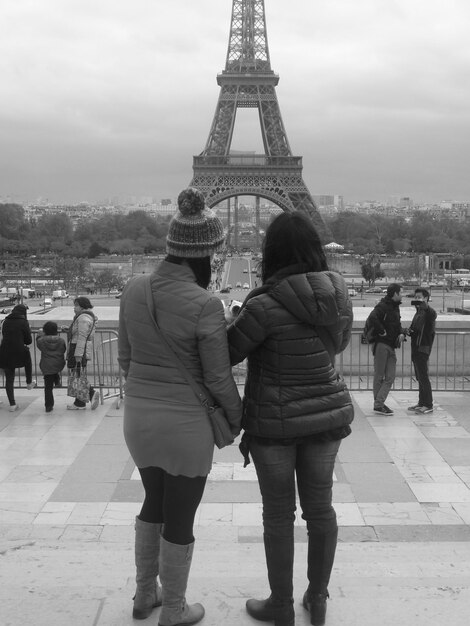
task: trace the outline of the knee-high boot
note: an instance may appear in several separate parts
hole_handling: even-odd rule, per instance
[[[326,533],[319,533],[314,531],[307,522],[308,534],[308,564],[307,575],[309,582],[309,586],[303,597],[303,607],[310,612],[310,621],[313,626],[322,626],[325,624],[327,605],[327,598],[329,597],[328,586],[335,556],[337,541],[338,531],[337,527]]]
[[[162,537],[160,555],[160,577],[163,593],[162,608],[159,620],[159,626],[184,626],[197,623],[203,618],[205,612],[203,606],[198,603],[191,605],[186,604],[185,596],[195,542],[187,545],[174,544],[167,541]]]
[[[295,614],[293,604],[293,577],[294,543],[293,537],[279,537],[271,536],[264,533],[264,540],[268,577],[271,593],[270,597],[265,600],[249,599],[246,604],[246,610],[250,616],[261,621],[273,621],[276,626],[295,626]]]
[[[159,573],[160,536],[162,524],[158,524],[145,522],[136,517],[135,522],[135,554],[136,576],[137,589],[134,597],[133,616],[136,619],[146,619],[152,612],[153,608],[161,605],[162,599],[162,594],[156,580]]]

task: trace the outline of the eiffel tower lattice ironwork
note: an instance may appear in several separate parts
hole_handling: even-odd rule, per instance
[[[216,110],[206,145],[202,153],[193,157],[193,178],[190,184],[198,188],[204,193],[208,206],[212,207],[233,196],[252,195],[270,200],[286,211],[300,210],[309,215],[322,238],[326,233],[325,226],[309,191],[302,178],[302,156],[293,156],[281,116],[275,88],[280,78],[271,69],[267,37],[264,0],[233,0],[230,34],[225,69],[216,78],[221,88]],[[264,154],[230,153],[237,109],[243,107],[258,108]]]

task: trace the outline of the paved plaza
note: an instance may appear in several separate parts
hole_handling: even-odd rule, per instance
[[[372,392],[353,392],[357,412],[352,435],[343,442],[335,472],[334,500],[340,526],[340,538],[330,589],[327,626],[468,626],[470,602],[470,394],[456,392],[435,394],[435,413],[417,416],[405,410],[416,401],[416,393],[392,390],[388,403],[395,412],[390,418],[372,412]],[[111,398],[95,411],[67,412],[65,391],[57,392],[54,413],[45,414],[42,390],[17,392],[20,411],[10,414],[5,398],[0,410],[0,626],[118,626],[138,623],[130,617],[134,590],[133,525],[143,494],[138,475],[122,438],[122,408]],[[262,538],[260,495],[252,463],[245,470],[236,444],[215,454],[214,465],[197,517],[195,554],[187,596],[189,601],[202,601],[207,611],[201,626],[245,626],[258,624],[243,610],[247,597],[265,597],[267,589]],[[295,606],[297,626],[308,626],[309,620],[300,603],[306,584],[306,531],[299,512],[296,526]],[[158,624],[158,609],[142,624]]]

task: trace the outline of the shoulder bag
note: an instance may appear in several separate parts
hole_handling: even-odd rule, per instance
[[[146,298],[147,304],[154,327],[162,343],[167,349],[168,354],[172,357],[180,372],[194,392],[206,412],[212,428],[215,444],[219,449],[231,444],[234,440],[234,436],[231,431],[230,425],[227,419],[223,408],[217,405],[204,387],[199,384],[192,376],[179,357],[171,345],[171,341],[161,330],[156,320],[155,310],[153,296],[151,289],[150,277],[146,282]]]

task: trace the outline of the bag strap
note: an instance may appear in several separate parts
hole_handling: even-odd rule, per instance
[[[151,278],[145,281],[145,290],[146,300],[150,315],[156,332],[160,339],[167,349],[168,354],[172,357],[180,372],[186,380],[205,409],[209,412],[215,411],[214,403],[205,389],[197,383],[171,345],[170,340],[162,331],[157,323],[153,296],[151,288]]]

